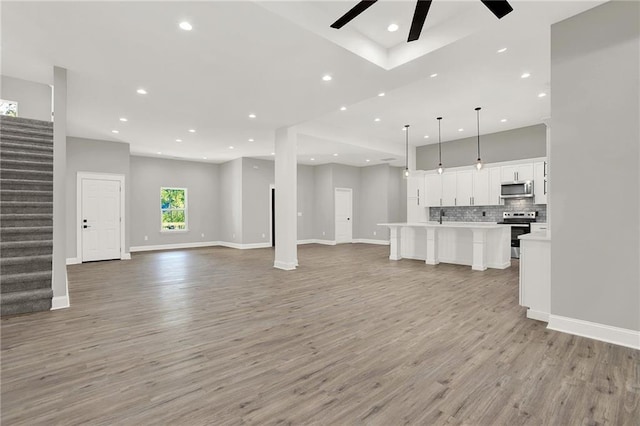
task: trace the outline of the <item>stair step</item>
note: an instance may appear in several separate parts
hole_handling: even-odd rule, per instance
[[[47,270],[36,272],[14,273],[6,273],[3,271],[1,278],[0,293],[4,294],[9,293],[29,291],[39,289],[46,289],[51,288],[52,273],[51,270],[51,264],[49,264]]]
[[[53,144],[43,144],[39,143],[32,138],[20,137],[14,137],[10,138],[2,137],[0,133],[0,147],[4,151],[5,149],[14,150],[12,151],[18,150],[26,152],[53,153]]]
[[[0,315],[4,316],[9,315],[42,311],[47,311],[51,309],[51,300],[53,296],[53,292],[51,288],[47,289],[37,289],[26,291],[7,293],[2,293],[0,296]]]
[[[29,170],[29,171],[6,168],[2,168],[4,169],[0,169],[0,177],[3,179],[30,180],[53,180],[53,171]]]
[[[20,117],[2,116],[0,119],[0,127],[16,127],[27,128],[44,129],[53,130],[53,122]]]
[[[42,240],[40,241],[10,241],[6,242],[4,241],[0,242],[0,250],[3,258],[18,257],[22,257],[34,255],[48,255],[52,253],[52,246],[53,248],[52,240]]]
[[[27,190],[20,190],[6,189],[2,188],[4,189],[0,189],[0,199],[2,202],[15,201],[27,201],[31,200],[46,201],[53,201],[53,191]]]
[[[53,163],[50,161],[42,162],[44,161],[35,161],[20,159],[8,159],[3,156],[0,159],[0,168],[4,169],[8,169],[30,171],[53,171]]]
[[[6,227],[2,226],[0,234],[0,241],[4,242],[15,241],[27,241],[50,240],[52,239],[53,231],[53,226],[11,227]]]
[[[30,180],[12,179],[8,179],[0,178],[0,188],[7,190],[26,190],[49,191],[53,191],[53,182],[49,180]]]
[[[48,162],[53,163],[53,154],[50,152],[41,152],[37,151],[25,150],[12,146],[7,148],[2,144],[0,152],[0,158],[8,160],[21,160],[39,162]]]
[[[51,279],[52,255],[37,255],[35,256],[28,256],[8,258],[4,258],[0,259],[0,270],[2,274],[2,278],[0,281],[0,288],[6,284],[5,275],[17,274],[21,274],[30,272],[35,273],[48,273]]]
[[[53,214],[0,214],[0,225],[3,233],[5,232],[10,228],[35,227],[48,227],[53,226]]]
[[[3,126],[0,130],[1,136],[3,139],[8,140],[16,136],[21,137],[25,137],[32,138],[34,142],[46,144],[53,144],[53,130],[42,129],[32,128],[25,128],[10,126]]]
[[[0,205],[0,214],[15,214],[19,215],[26,214],[53,214],[53,202],[41,201],[4,201],[4,199]]]

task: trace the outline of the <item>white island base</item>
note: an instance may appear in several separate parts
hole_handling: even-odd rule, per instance
[[[419,260],[424,260],[426,264],[435,265],[441,262],[446,263],[469,265],[476,271],[483,271],[488,268],[505,269],[510,266],[510,247],[511,231],[510,226],[493,223],[473,222],[419,222],[415,223],[383,223],[378,225],[390,227],[390,260],[398,260],[405,258]]]

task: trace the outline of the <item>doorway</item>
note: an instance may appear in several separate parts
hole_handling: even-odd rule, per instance
[[[123,259],[124,231],[124,175],[100,175],[84,173],[78,173],[78,209],[77,213],[78,233],[77,243],[78,245],[77,256],[81,262],[118,259]]]
[[[335,236],[336,244],[352,242],[352,229],[353,225],[352,216],[352,188],[335,188]]]
[[[271,186],[270,189],[271,205],[270,209],[270,213],[271,237],[271,247],[275,247],[276,236],[275,229],[275,187]]]

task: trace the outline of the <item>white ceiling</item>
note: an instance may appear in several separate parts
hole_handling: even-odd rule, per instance
[[[550,24],[602,3],[598,1],[529,2],[511,1],[515,11],[498,21],[478,0],[460,2],[434,0],[420,41],[405,43],[415,3],[391,0],[378,2],[341,30],[329,29],[330,24],[355,4],[355,0],[336,2],[51,2],[2,2],[2,75],[51,84],[53,64],[68,68],[68,131],[71,136],[128,142],[133,153],[220,162],[243,156],[272,158],[274,132],[276,128],[295,125],[299,128],[299,161],[308,165],[335,162],[356,165],[379,164],[383,158],[396,157],[395,165],[404,164],[404,124],[410,124],[411,145],[437,142],[436,116],[443,115],[443,141],[475,135],[475,106],[481,106],[481,134],[534,124],[549,115],[549,97],[538,98],[540,92],[550,93]],[[195,27],[190,33],[180,30],[177,24],[186,19]],[[385,27],[395,21],[401,29],[390,34]],[[148,95],[135,94],[138,87],[146,88]],[[328,83],[320,79],[327,73],[334,78]],[[495,53],[501,46],[509,48],[504,54]],[[532,74],[527,80],[519,77],[524,71]]]

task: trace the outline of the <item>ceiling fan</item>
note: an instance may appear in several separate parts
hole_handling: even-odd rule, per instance
[[[407,42],[416,41],[420,35],[430,7],[433,0],[417,0],[412,22]],[[358,3],[350,10],[332,24],[332,28],[340,29],[375,3],[378,0],[363,0]],[[499,19],[500,19],[509,13],[514,10],[506,0],[481,0],[484,5]]]

